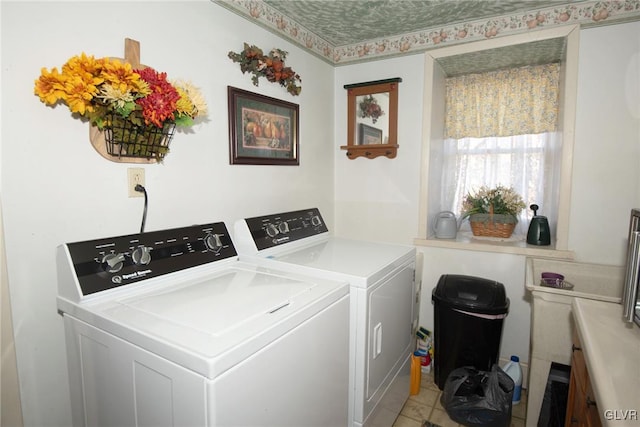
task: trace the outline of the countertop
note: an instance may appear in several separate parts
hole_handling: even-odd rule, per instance
[[[603,425],[615,427],[632,426],[640,426],[640,327],[622,322],[622,306],[615,303],[576,298],[571,305],[578,335],[583,349],[587,367]]]

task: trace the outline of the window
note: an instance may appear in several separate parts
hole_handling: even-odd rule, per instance
[[[575,109],[579,28],[575,25],[538,31],[532,40],[531,34],[499,38],[429,51],[425,55],[425,92],[419,234],[415,244],[451,247],[473,243],[459,238],[457,242],[438,242],[432,235],[433,222],[439,211],[452,210],[459,216],[461,199],[470,188],[479,184],[490,185],[504,184],[518,186],[527,204],[534,200],[541,200],[538,204],[545,207],[543,214],[549,217],[557,238],[549,249],[560,251],[567,251],[569,206],[571,185],[571,166]],[[540,47],[551,52],[559,41],[563,51],[547,62],[560,62],[560,88],[558,126],[557,132],[530,132],[509,137],[499,136],[495,138],[447,136],[445,124],[447,113],[445,109],[446,81],[455,64],[463,64],[466,73],[487,71],[481,62],[505,67],[504,60],[510,61],[512,67],[541,64],[530,58],[539,56]],[[473,246],[460,248],[528,254],[532,251],[524,242],[509,249]],[[525,234],[531,214],[528,210],[528,218],[520,222]],[[486,170],[499,170],[506,175],[487,174]],[[510,181],[503,182],[507,174]],[[548,183],[551,175],[553,184]]]
[[[483,186],[494,187],[498,185],[515,188],[527,205],[536,203],[555,226],[557,210],[556,192],[552,190],[558,187],[558,162],[553,160],[561,157],[561,139],[557,132],[559,88],[559,63],[506,69],[446,78],[446,108],[442,196],[441,200],[447,211],[462,212],[462,203],[465,196]],[[521,211],[516,236],[526,234],[527,212]]]

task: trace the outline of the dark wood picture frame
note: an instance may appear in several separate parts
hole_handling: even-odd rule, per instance
[[[375,127],[370,126],[363,123],[358,123],[358,140],[357,145],[367,145],[382,144],[383,130]]]
[[[230,164],[273,165],[299,165],[299,105],[233,87],[228,86],[228,102],[230,153]]]

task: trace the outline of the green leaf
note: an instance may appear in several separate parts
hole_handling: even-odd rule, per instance
[[[101,130],[103,130],[105,123],[105,121],[103,117],[96,117],[94,121],[95,125]]]
[[[194,122],[192,118],[190,116],[186,115],[177,115],[175,119],[175,124],[178,126],[183,127],[187,127],[192,126]]]
[[[121,115],[122,117],[126,118],[136,109],[136,105],[135,102],[129,101],[124,104],[124,106],[115,110],[117,114]]]

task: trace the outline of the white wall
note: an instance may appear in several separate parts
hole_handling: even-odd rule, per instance
[[[608,26],[581,31],[576,127],[573,171],[574,175],[569,244],[580,260],[597,263],[623,265],[630,210],[640,206],[640,22]]]
[[[617,265],[623,265],[629,212],[631,208],[640,206],[640,69],[640,22],[622,24],[581,30],[576,133],[573,173],[573,191],[569,242],[577,261]],[[336,145],[343,144],[346,133],[346,94],[342,84],[399,76],[403,78],[399,95],[399,156],[393,160],[384,158],[347,160],[341,152],[336,157],[336,229],[339,234],[352,237],[408,243],[418,236],[417,204],[419,198],[421,121],[424,106],[422,98],[424,71],[422,55],[418,55],[336,68]],[[529,351],[530,305],[524,287],[524,257],[449,249],[423,247],[424,265],[420,324],[433,330],[433,309],[431,293],[442,273],[466,274],[495,279],[504,283],[511,302],[510,311],[504,325],[501,353],[503,358],[516,353],[526,363]]]
[[[341,236],[374,241],[384,241],[411,244],[417,235],[418,214],[419,173],[421,146],[422,113],[424,78],[424,59],[422,54],[336,68],[335,93],[335,146],[347,145],[347,92],[343,85],[399,77],[403,79],[399,86],[398,142],[399,146],[397,157],[391,160],[386,157],[348,159],[345,150],[335,151],[335,199],[336,219],[335,232]]]
[[[127,197],[126,168],[137,165],[112,163],[98,155],[90,144],[88,125],[70,117],[67,107],[47,108],[32,92],[41,67],[60,67],[69,57],[84,52],[91,55],[123,57],[125,36],[140,41],[142,63],[167,72],[170,78],[185,78],[202,88],[210,108],[210,121],[197,126],[193,134],[177,134],[164,165],[144,165],[149,203],[147,231],[221,220],[230,226],[241,217],[318,206],[331,228],[333,224],[333,101],[334,68],[210,1],[192,2],[2,2],[2,140],[1,189],[9,279],[25,426],[70,425],[70,416],[62,318],[57,314],[55,249],[60,243],[138,232],[144,199]],[[300,105],[300,167],[228,165],[227,84]],[[284,88],[261,79],[257,88],[226,55],[231,50],[239,52],[245,41],[267,51],[276,46],[289,52],[286,63],[302,76],[303,91],[299,97],[290,96]]]

